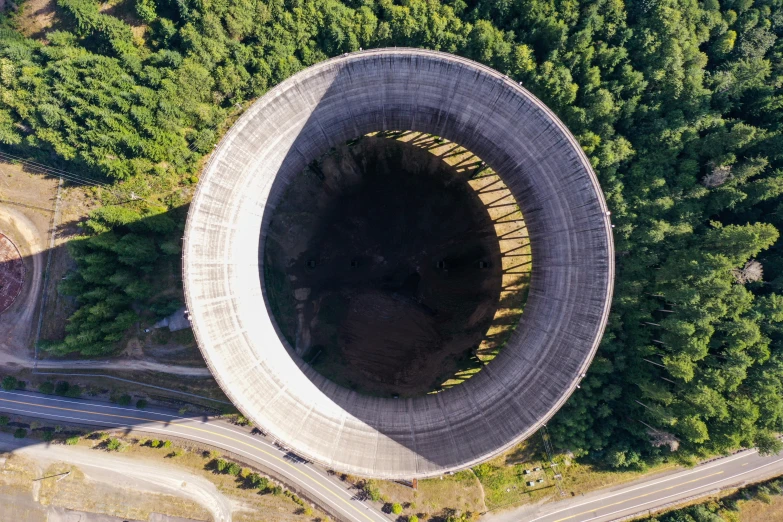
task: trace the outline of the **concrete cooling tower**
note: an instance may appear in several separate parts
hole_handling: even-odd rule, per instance
[[[185,235],[183,265],[186,299],[195,335],[208,366],[226,394],[246,417],[297,453],[329,468],[361,476],[390,479],[430,477],[478,464],[532,435],[563,405],[583,377],[597,349],[609,312],[614,276],[613,247],[609,213],[594,172],[580,146],[561,121],[537,98],[508,77],[470,60],[439,52],[397,48],[362,51],[331,59],[295,74],[254,103],[224,136],[205,169],[190,208]],[[373,131],[413,130],[447,138],[476,154],[501,177],[515,197],[528,226],[533,261],[528,298],[519,324],[499,355],[471,379],[444,391],[412,398],[372,397],[344,388],[323,377],[289,349],[270,311],[263,282],[265,234],[285,188],[309,163],[337,145]]]

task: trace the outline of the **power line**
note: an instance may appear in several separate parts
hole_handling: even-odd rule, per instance
[[[28,160],[0,151],[0,160],[5,160],[9,162],[18,162],[23,164],[27,164],[30,168],[37,170],[55,177],[62,178],[72,183],[98,187],[108,191],[116,196],[124,195],[116,188],[112,185],[89,178],[84,178],[60,169],[51,168],[33,161]],[[130,195],[131,200],[144,199],[132,192]]]
[[[4,159],[10,158],[10,160],[22,162],[44,171],[53,173],[58,176],[69,177],[75,179],[82,180],[86,183],[105,186],[108,186],[108,184],[98,180],[77,175],[64,170],[44,165],[34,161],[30,160],[2,151],[0,151],[0,157],[5,157]]]
[[[82,185],[95,186],[108,189],[110,186],[93,180],[89,180],[72,174],[48,168],[23,159],[11,158],[6,157],[4,153],[0,152],[0,159],[10,162],[18,162],[26,165],[33,170],[59,178],[63,178],[73,183]]]
[[[546,425],[542,425],[542,431],[543,429],[542,437],[545,449],[550,462],[550,466],[554,474],[555,483],[559,491],[560,496],[567,496],[562,486],[562,474],[556,469],[557,465],[554,461],[554,451],[551,444],[550,439]]]

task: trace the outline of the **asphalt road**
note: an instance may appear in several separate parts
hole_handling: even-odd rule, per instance
[[[47,419],[63,424],[72,423],[93,426],[97,428],[131,428],[153,434],[160,434],[162,438],[177,437],[217,447],[241,456],[285,478],[286,483],[305,490],[342,520],[353,522],[389,522],[389,518],[370,504],[356,498],[356,490],[350,490],[347,485],[317,466],[305,462],[275,445],[261,435],[253,435],[247,430],[214,418],[186,416],[179,415],[175,412],[152,408],[141,410],[82,399],[70,399],[23,392],[8,392],[0,390],[0,413]]]
[[[525,506],[512,510],[486,516],[487,522],[606,522],[623,519],[634,514],[641,515],[653,510],[697,496],[704,496],[716,490],[746,483],[758,481],[783,474],[783,455],[762,457],[754,450],[748,450],[691,468],[657,475],[629,484],[595,492],[568,500],[536,506]]]
[[[248,430],[214,418],[182,416],[168,410],[156,409],[141,410],[82,399],[70,399],[23,392],[8,392],[0,390],[0,412],[52,420],[63,424],[76,423],[102,428],[130,428],[165,437],[177,437],[207,444],[241,456],[283,477],[286,483],[305,490],[343,520],[354,522],[386,522],[392,520],[371,504],[357,499],[355,490],[350,490],[347,485],[317,466],[307,463],[278,447],[261,435],[253,435]],[[537,506],[529,505],[507,511],[485,515],[486,522],[604,522],[613,521],[717,490],[783,474],[783,455],[762,457],[754,450],[749,450],[692,468],[654,476],[629,484],[595,492],[579,497]]]

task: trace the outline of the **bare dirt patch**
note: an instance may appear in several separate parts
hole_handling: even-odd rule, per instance
[[[474,358],[495,313],[502,284],[502,267],[499,245],[493,223],[480,198],[467,182],[472,172],[461,172],[440,158],[419,147],[401,141],[376,137],[366,137],[354,143],[345,145],[313,164],[291,185],[276,211],[266,243],[266,284],[272,307],[285,335],[295,351],[327,377],[347,387],[373,394],[417,395],[437,388],[445,379],[457,372],[464,360]]]
[[[55,0],[26,0],[21,5],[21,9],[19,13],[15,18],[15,25],[21,34],[27,37],[38,39],[44,38],[45,34],[51,30],[53,30],[58,23],[56,3]]]
[[[37,316],[47,249],[57,182],[39,175],[26,172],[19,166],[2,163],[0,167],[0,229],[17,247],[23,260],[26,276],[21,292],[12,305],[4,311],[0,323],[0,353],[4,353],[3,362],[13,362],[20,358],[29,357],[29,353],[36,329]]]
[[[23,261],[20,252],[10,239],[0,232],[0,314],[12,305],[12,304],[21,292],[24,283],[25,275],[25,271]]]

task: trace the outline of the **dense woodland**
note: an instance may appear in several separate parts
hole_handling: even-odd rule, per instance
[[[616,223],[617,276],[613,310],[603,343],[583,385],[549,425],[557,447],[620,468],[643,466],[672,454],[693,455],[755,444],[768,452],[781,448],[774,434],[783,431],[783,250],[778,239],[783,215],[783,0],[760,0],[397,0],[125,0],[123,18],[109,16],[95,0],[56,0],[59,22],[43,41],[26,38],[11,30],[0,33],[0,141],[3,150],[94,176],[134,183],[140,193],[160,179],[172,184],[191,182],[203,154],[215,144],[222,123],[235,114],[236,108],[302,68],[339,53],[381,46],[417,46],[457,53],[489,65],[518,80],[553,108],[578,138],[597,171]],[[81,307],[71,321],[65,342],[52,345],[56,352],[106,353],[133,319],[133,301],[147,299],[150,289],[124,275],[142,275],[157,257],[178,253],[176,222],[153,229],[133,225],[133,219],[157,215],[166,208],[136,201],[100,211],[85,228],[85,238],[72,249],[81,269],[61,289],[76,296]],[[13,29],[19,15],[10,14],[3,23]],[[107,332],[97,326],[113,320]]]

